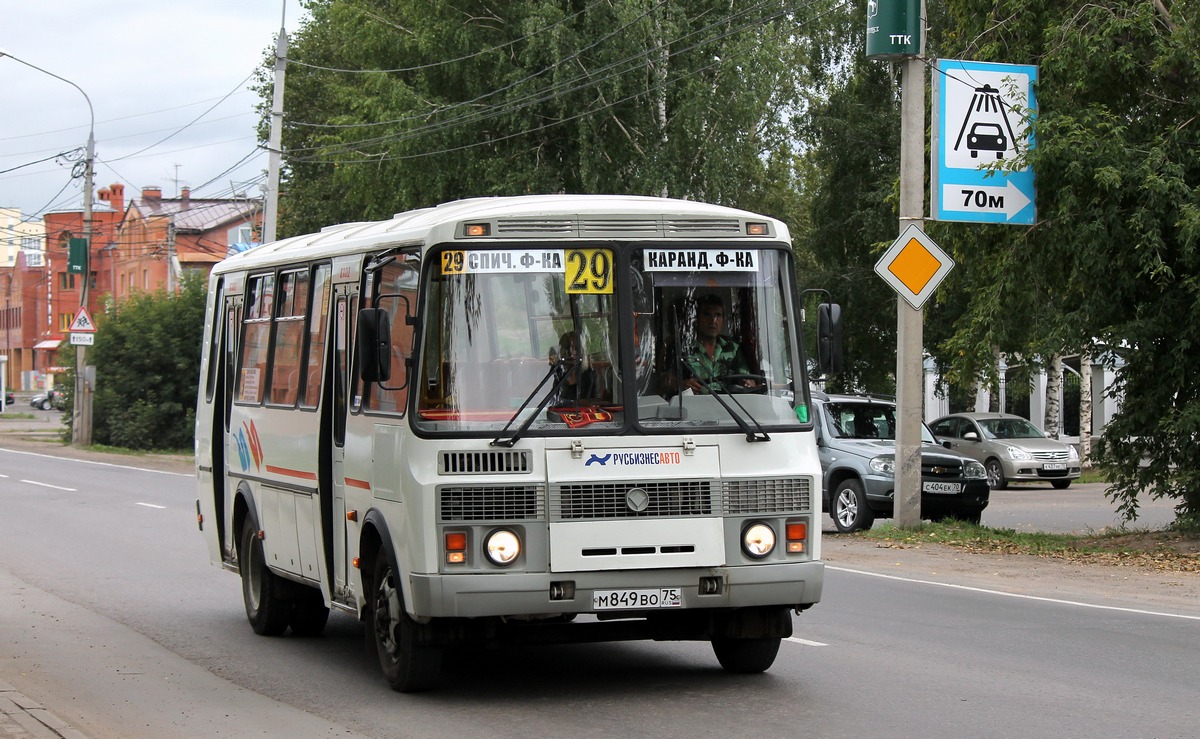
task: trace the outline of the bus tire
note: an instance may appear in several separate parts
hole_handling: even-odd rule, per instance
[[[782,641],[780,637],[764,638],[740,639],[734,638],[712,639],[712,646],[715,654],[723,669],[729,672],[739,674],[751,674],[764,672],[772,666]]]
[[[381,550],[376,557],[370,606],[371,621],[368,627],[382,671],[392,689],[401,692],[415,692],[429,689],[435,686],[441,670],[442,650],[438,647],[417,644],[427,627],[412,620],[405,610],[399,578],[386,551]]]
[[[258,537],[258,526],[253,514],[246,516],[243,526],[239,554],[239,564],[246,615],[256,634],[267,636],[278,636],[288,628],[294,603],[279,596],[282,586],[277,577],[266,565],[262,542]]]
[[[293,634],[300,637],[315,637],[321,635],[327,623],[330,611],[325,604],[321,592],[315,588],[304,588],[304,594],[294,602],[294,609],[290,619],[290,624]]]

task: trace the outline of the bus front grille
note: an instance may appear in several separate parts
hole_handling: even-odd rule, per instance
[[[812,479],[807,477],[800,478],[727,480],[723,481],[723,513],[727,515],[746,514],[797,512],[807,512],[811,510],[811,499]]]
[[[438,486],[438,518],[440,522],[474,522],[532,520],[545,520],[545,487],[541,485],[481,485],[477,486]]]
[[[622,518],[642,518],[711,515],[714,509],[712,484],[708,481],[672,481],[668,482],[631,482],[564,484],[552,486],[552,518],[559,521]]]
[[[438,474],[445,475],[487,474],[508,473],[529,473],[532,469],[532,458],[529,450],[457,451],[442,451],[438,456]]]
[[[664,223],[667,234],[733,234],[740,235],[741,231],[740,222],[736,219],[673,219]]]

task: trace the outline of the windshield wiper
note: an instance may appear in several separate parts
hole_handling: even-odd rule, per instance
[[[760,442],[771,441],[770,437],[761,424],[737,399],[734,393],[724,389],[724,384],[715,377],[711,375],[704,384],[712,396],[726,411],[739,427],[746,435],[747,442]],[[745,418],[741,417],[721,396],[726,396],[745,414]],[[754,424],[754,429],[746,422],[746,417]]]
[[[522,403],[500,432],[497,437],[490,442],[490,446],[501,446],[510,447],[514,446],[548,404],[551,398],[556,397],[559,390],[572,374],[580,371],[580,365],[576,363],[560,376],[526,420],[509,438],[504,438],[510,427],[536,396],[546,383],[565,362],[565,355],[551,365],[548,371]]]

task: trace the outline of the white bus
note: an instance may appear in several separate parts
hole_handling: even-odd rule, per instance
[[[466,200],[262,245],[222,261],[211,272],[196,423],[197,514],[212,562],[240,574],[247,617],[257,634],[318,635],[333,608],[362,619],[390,686],[399,691],[425,690],[437,681],[444,646],[495,641],[566,642],[638,639],[710,641],[721,666],[736,673],[769,669],[796,613],[819,602],[824,578],[820,556],[821,472],[814,439],[799,302],[787,227],[777,220],[730,208],[660,198],[558,195]],[[719,349],[732,361],[695,379],[690,351],[702,346],[694,311],[716,303],[722,307]]]

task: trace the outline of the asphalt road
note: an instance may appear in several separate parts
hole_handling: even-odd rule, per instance
[[[830,566],[822,604],[795,618],[796,636],[785,643],[774,667],[765,675],[741,677],[722,672],[706,643],[630,643],[528,648],[500,647],[450,656],[445,687],[434,693],[402,696],[389,691],[362,646],[364,630],[355,619],[335,614],[324,638],[256,638],[245,621],[237,577],[210,565],[195,524],[193,479],[186,474],[104,465],[0,449],[0,678],[92,737],[251,736],[704,736],[812,734],[818,736],[1187,736],[1195,734],[1194,665],[1200,662],[1200,610],[1172,612],[1102,607],[1103,598],[1037,599],[1035,582],[997,589],[906,575],[901,568]]]

